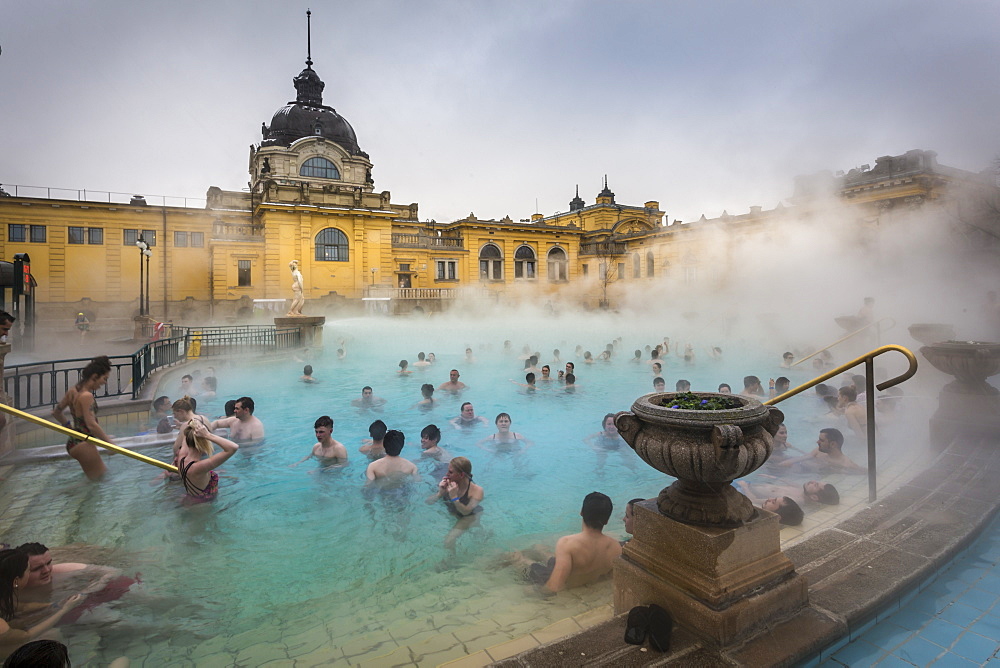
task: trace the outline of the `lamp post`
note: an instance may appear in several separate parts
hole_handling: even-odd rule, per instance
[[[136,241],[136,245],[140,252],[140,279],[139,283],[140,291],[139,302],[140,312],[140,316],[149,316],[149,259],[152,254],[149,245],[144,239],[141,234]],[[143,261],[145,258],[145,268]]]

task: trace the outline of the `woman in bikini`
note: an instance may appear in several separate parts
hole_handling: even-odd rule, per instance
[[[189,396],[185,396],[175,401],[172,406],[172,411],[175,422],[179,426],[179,431],[174,443],[173,450],[175,462],[172,462],[176,465],[177,456],[184,441],[184,432],[183,427],[193,420],[200,422],[210,428],[211,421],[206,416],[196,413],[196,400]]]
[[[28,606],[37,604],[18,604],[18,590],[25,586],[29,578],[29,561],[27,552],[15,549],[0,550],[0,656],[5,656],[19,646],[33,640],[56,625],[68,611],[81,601],[83,597],[78,594],[69,597],[57,608],[55,613],[28,629],[13,628],[9,623],[18,611],[26,611]]]
[[[56,422],[84,434],[110,442],[110,437],[106,434],[97,421],[97,405],[94,392],[107,383],[112,368],[108,356],[95,357],[82,371],[79,382],[68,390],[66,394],[53,410],[53,416]],[[67,453],[79,462],[86,476],[91,480],[99,480],[106,473],[107,468],[96,446],[87,439],[81,441],[71,437],[66,444]],[[64,413],[69,408],[72,420],[67,422]]]
[[[177,456],[177,466],[187,495],[197,501],[211,501],[217,496],[219,475],[212,469],[222,464],[235,454],[239,448],[236,443],[213,433],[200,420],[194,419],[185,425],[182,431],[184,439]],[[213,443],[219,445],[223,452],[213,454]]]
[[[472,481],[472,464],[466,457],[454,457],[449,463],[447,473],[439,483],[437,491],[426,500],[428,504],[435,502],[439,499],[443,499],[450,513],[456,517],[457,521],[446,537],[444,543],[447,549],[454,551],[457,538],[477,523],[482,509],[480,505],[484,497],[484,489]]]

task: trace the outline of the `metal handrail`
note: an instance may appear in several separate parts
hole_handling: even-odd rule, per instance
[[[82,433],[0,403],[0,411],[19,417],[30,422],[68,436],[79,441],[88,441],[109,450],[174,473],[179,472],[177,467],[122,447],[97,438],[91,435]]]
[[[823,348],[812,353],[793,363],[790,367],[794,367],[820,353],[825,351],[842,342],[859,334],[869,328],[880,324],[886,320],[891,320],[892,324],[887,329],[891,328],[896,324],[895,320],[890,317],[884,317],[877,321],[871,323],[843,337]],[[878,331],[881,332],[881,327]]]
[[[897,345],[892,344],[881,346],[810,381],[764,402],[765,405],[774,405],[813,387],[862,363],[865,363],[866,389],[866,408],[867,424],[869,501],[873,503],[877,499],[876,480],[875,434],[875,390],[884,390],[906,381],[916,373],[918,365],[915,355],[907,348]],[[889,351],[898,351],[907,358],[909,366],[906,372],[894,378],[884,381],[878,385],[874,385],[874,358]]]

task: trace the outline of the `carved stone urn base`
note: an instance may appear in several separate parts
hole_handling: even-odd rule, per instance
[[[780,550],[778,515],[763,510],[743,526],[732,528],[696,526],[676,521],[657,512],[657,501],[651,499],[633,505],[634,537],[625,546],[614,566],[614,606],[616,615],[637,606],[655,603],[666,609],[676,622],[712,646],[723,647],[739,643],[779,620],[793,614],[808,603],[807,580],[795,573],[793,564]]]
[[[728,482],[714,483],[685,480],[678,480],[660,492],[657,503],[660,513],[686,523],[722,527],[733,527],[740,526],[749,521],[755,516],[755,508],[747,497],[740,493]]]

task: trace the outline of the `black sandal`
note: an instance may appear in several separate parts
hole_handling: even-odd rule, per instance
[[[645,641],[649,630],[651,610],[649,606],[636,606],[630,610],[627,620],[627,624],[624,639],[626,643],[636,645],[642,645]]]
[[[648,628],[650,643],[653,648],[661,652],[665,652],[669,650],[670,644],[670,637],[672,630],[673,623],[669,614],[661,607],[655,604],[650,604],[648,614]]]

